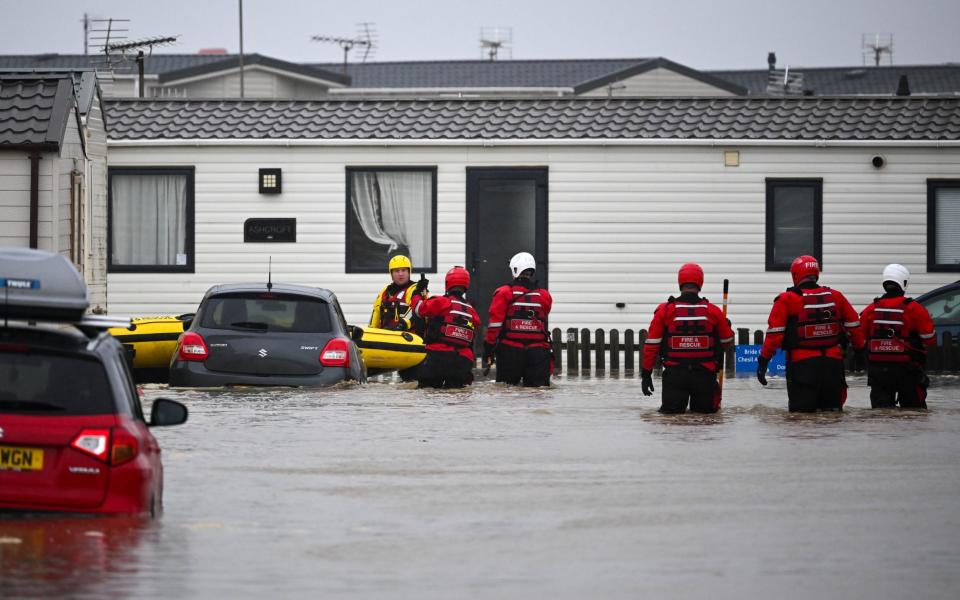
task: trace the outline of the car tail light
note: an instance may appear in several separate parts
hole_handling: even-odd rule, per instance
[[[116,427],[111,430],[113,434],[110,448],[110,463],[114,466],[121,465],[134,459],[138,453],[138,443],[136,438],[130,432],[123,428]]]
[[[28,351],[28,347],[24,344],[0,343],[0,352],[11,352],[24,353]]]
[[[329,367],[350,367],[350,359],[349,346],[346,340],[338,338],[334,338],[327,343],[321,353],[319,360],[322,365]]]
[[[71,443],[71,447],[102,461],[107,462],[109,437],[109,430],[103,429],[86,429],[81,431]]]
[[[201,336],[194,332],[185,332],[180,337],[178,341],[179,346],[178,353],[178,359],[188,361],[204,361],[208,358],[209,352]]]

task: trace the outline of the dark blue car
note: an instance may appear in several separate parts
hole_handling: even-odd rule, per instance
[[[915,299],[929,311],[936,329],[938,344],[942,342],[942,336],[944,332],[950,332],[954,341],[960,339],[960,280],[925,293]]]

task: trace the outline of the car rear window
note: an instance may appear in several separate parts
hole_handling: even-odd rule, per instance
[[[92,358],[23,350],[10,350],[0,349],[0,413],[23,413],[59,416],[110,414],[115,412],[109,383],[103,365],[98,361]]]
[[[243,331],[260,330],[279,332],[328,333],[332,331],[330,309],[327,303],[319,299],[294,295],[263,292],[259,293],[233,294],[216,296],[209,299],[203,309],[202,327],[218,329],[227,329]]]

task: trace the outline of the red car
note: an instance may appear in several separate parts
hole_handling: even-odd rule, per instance
[[[76,270],[63,257],[45,252],[14,249],[0,251],[0,319],[29,319],[35,322],[52,321],[55,325],[0,322],[0,510],[44,511],[94,513],[157,514],[162,506],[163,476],[159,444],[147,427],[178,424],[186,421],[187,409],[182,404],[161,398],[154,402],[149,423],[145,419],[122,345],[105,331],[116,322],[82,316],[86,306],[86,290]]]

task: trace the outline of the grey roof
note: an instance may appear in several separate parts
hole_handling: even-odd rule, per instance
[[[106,102],[111,139],[364,139],[368,140],[467,139],[745,139],[802,140],[960,140],[960,98],[725,98],[597,99],[570,98],[489,100],[467,99],[433,100],[397,100],[255,101],[114,100]]]
[[[506,60],[414,61],[355,63],[348,64],[346,73],[351,77],[353,88],[443,88],[450,87],[471,88],[494,87],[509,88],[530,87],[569,88],[651,61],[646,58],[626,59],[554,60]],[[343,63],[313,63],[312,66],[343,73]]]
[[[39,75],[43,76],[58,77],[68,76],[73,78],[75,95],[77,99],[78,108],[81,115],[86,115],[93,106],[94,101],[100,101],[100,93],[98,86],[96,70],[90,69],[49,69],[45,68],[23,69],[0,69],[0,76],[23,75],[34,76]]]
[[[319,79],[349,85],[350,78],[338,72],[334,72],[317,67],[288,62],[257,54],[244,54],[244,67],[251,65],[260,65]],[[163,72],[159,74],[158,80],[161,84],[182,79],[215,73],[220,71],[239,68],[240,60],[239,54],[225,57],[221,56],[221,60]]]
[[[0,149],[29,148],[57,150],[62,143],[67,121],[72,115],[77,116],[77,106],[74,94],[74,82],[70,74],[50,75],[0,75]]]
[[[108,68],[105,57],[101,54],[57,54],[24,55],[0,55],[0,69],[28,69],[39,68],[62,69],[79,69],[90,68],[104,70]],[[153,54],[145,58],[144,70],[148,74],[157,74],[221,61],[232,55],[168,54]],[[136,74],[136,63],[131,60],[124,61],[115,56],[112,60],[112,70],[118,73]]]
[[[803,88],[818,96],[839,95],[894,95],[901,75],[907,75],[912,95],[960,95],[960,62],[938,65],[890,66],[871,67],[867,66],[816,68],[790,67],[790,72],[803,74]],[[744,87],[752,94],[766,94],[768,69],[757,70],[713,70],[704,73],[726,80]]]

